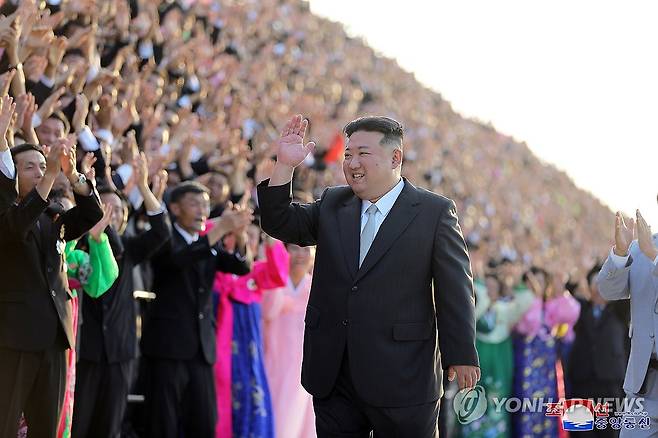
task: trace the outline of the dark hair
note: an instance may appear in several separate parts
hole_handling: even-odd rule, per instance
[[[350,122],[344,127],[343,131],[348,138],[355,132],[359,131],[378,132],[383,134],[383,138],[380,142],[381,145],[391,145],[397,147],[402,148],[403,136],[403,127],[401,123],[391,118],[383,116],[364,116]]]
[[[122,202],[127,206],[130,208],[131,204],[129,200],[124,193],[118,190],[116,190],[110,187],[111,186],[101,185],[103,186],[98,186],[97,189],[99,195],[109,194],[113,194],[119,197]]]
[[[70,124],[67,118],[62,112],[61,110],[56,110],[47,118],[50,119],[55,119],[63,123],[64,129],[64,134],[66,135],[70,133],[70,128],[71,130]]]
[[[176,203],[182,199],[187,193],[192,193],[199,194],[204,193],[209,194],[209,190],[203,185],[197,182],[193,181],[186,181],[179,184],[171,191],[170,196],[170,203]]]
[[[10,149],[12,157],[16,161],[16,156],[22,153],[33,150],[39,152],[45,157],[45,154],[41,146],[27,143],[22,144],[14,147]]]
[[[587,282],[588,286],[592,284],[594,277],[598,274],[602,267],[601,263],[596,263],[588,272],[586,275]]]

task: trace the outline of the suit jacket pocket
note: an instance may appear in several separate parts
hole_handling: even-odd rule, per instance
[[[23,292],[0,292],[0,302],[24,302],[25,300],[25,293]]]
[[[316,308],[311,306],[312,305],[307,305],[306,313],[304,321],[307,328],[317,328],[319,324],[320,315],[320,311]]]
[[[398,323],[393,325],[393,338],[397,341],[413,341],[426,340],[430,338],[432,334],[433,325],[427,321],[422,322],[406,323]]]

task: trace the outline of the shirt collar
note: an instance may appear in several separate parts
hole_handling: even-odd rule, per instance
[[[399,182],[390,190],[377,201],[374,203],[377,207],[379,212],[385,217],[389,213],[404,187],[404,180],[401,178]],[[362,203],[361,215],[364,215],[367,208],[373,203],[368,200],[363,200]]]
[[[197,241],[199,237],[199,233],[190,234],[176,223],[174,223],[174,226],[184,239],[188,245],[192,243]]]

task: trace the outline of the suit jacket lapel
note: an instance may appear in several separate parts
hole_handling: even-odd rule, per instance
[[[356,275],[355,281],[357,281],[365,275],[379,260],[389,249],[395,241],[406,228],[419,212],[418,206],[420,205],[418,198],[417,189],[405,178],[405,184],[403,189],[383,223],[382,223],[368,252],[361,266]],[[357,232],[355,240],[357,248],[355,252],[358,257],[359,236]]]
[[[358,266],[361,205],[361,201],[355,194],[351,198],[344,202],[338,212],[338,218],[339,232],[343,248],[343,252],[350,276],[354,278],[356,274]]]

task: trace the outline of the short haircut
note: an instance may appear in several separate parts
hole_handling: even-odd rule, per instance
[[[171,191],[170,196],[170,203],[176,203],[182,199],[186,194],[191,193],[200,194],[204,193],[209,194],[209,189],[203,185],[197,182],[193,181],[186,181],[179,184]]]
[[[588,272],[586,276],[588,286],[590,286],[599,272],[603,266],[599,263],[598,263],[592,267]]]
[[[61,121],[63,125],[64,129],[64,135],[68,135],[70,132],[70,128],[71,130],[70,124],[67,118],[62,112],[61,110],[56,110],[47,118],[50,119],[55,119]]]
[[[131,207],[131,203],[124,193],[119,190],[113,189],[112,187],[104,185],[97,187],[98,195],[106,195],[113,194],[119,197],[119,198],[126,208]]]
[[[33,150],[38,152],[42,154],[45,159],[45,154],[41,146],[33,144],[27,143],[22,144],[14,147],[10,149],[13,160],[16,161],[16,156],[22,153]]]
[[[388,146],[401,149],[403,144],[403,133],[404,129],[401,123],[391,118],[383,116],[366,116],[357,119],[350,122],[344,127],[343,131],[349,139],[354,132],[360,131],[375,132],[381,133],[384,135],[379,145]]]

